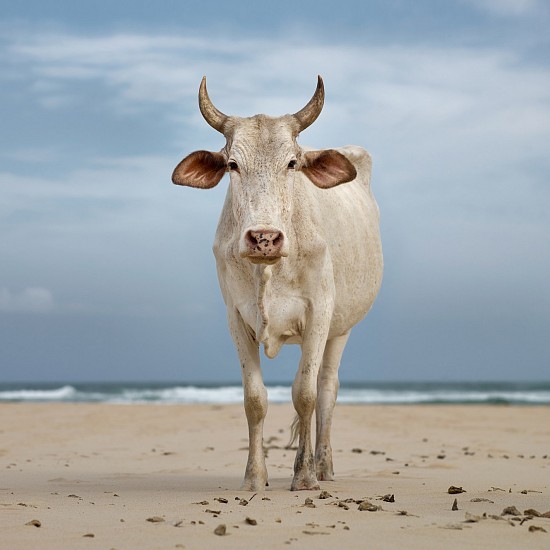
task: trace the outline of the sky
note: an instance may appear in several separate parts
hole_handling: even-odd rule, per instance
[[[200,79],[206,74],[211,98],[222,112],[242,116],[294,113],[306,104],[315,89],[317,73],[324,77],[327,101],[319,119],[300,136],[300,144],[321,148],[352,144],[364,146],[373,156],[372,187],[380,207],[385,264],[383,287],[369,316],[353,329],[340,370],[341,381],[550,381],[550,34],[550,4],[545,0],[343,0],[336,3],[317,0],[267,2],[190,0],[146,2],[23,0],[1,5],[0,29],[0,382],[141,381],[222,382],[240,380],[240,367],[228,330],[211,247],[229,178],[210,191],[173,186],[170,173],[182,158],[196,149],[220,150],[225,140],[202,120],[196,101]],[[276,360],[262,359],[266,382],[293,380],[300,347],[287,345]]]

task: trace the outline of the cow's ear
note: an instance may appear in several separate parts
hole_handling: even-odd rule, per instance
[[[357,172],[354,166],[344,155],[333,149],[313,151],[305,152],[303,156],[302,172],[317,186],[324,189],[330,188],[345,183],[352,181],[357,176]]]
[[[224,156],[220,153],[215,153],[201,150],[192,153],[183,159],[176,167],[172,175],[172,181],[174,184],[188,186],[205,189],[211,188],[218,184],[226,170],[226,161]]]

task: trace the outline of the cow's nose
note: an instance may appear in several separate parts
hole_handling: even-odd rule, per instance
[[[253,256],[261,257],[262,256],[272,258],[280,257],[284,239],[282,232],[274,230],[263,230],[249,230],[246,234],[246,244]]]

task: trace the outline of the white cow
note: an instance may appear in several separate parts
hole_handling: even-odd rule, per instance
[[[379,228],[379,210],[370,189],[371,159],[367,151],[355,145],[335,149],[313,150],[302,147],[296,141],[298,134],[314,122],[322,110],[324,99],[323,81],[319,76],[316,92],[307,105],[297,113],[275,118],[261,115],[245,118],[225,115],[214,106],[208,95],[204,77],[199,90],[199,107],[206,121],[226,137],[226,146],[219,152],[197,151],[184,158],[175,169],[171,180],[176,184],[208,189],[216,185],[228,170],[230,183],[213,245],[221,290],[227,307],[229,328],[240,358],[244,391],[244,405],[249,427],[249,453],[242,489],[257,491],[266,487],[268,477],[263,450],[263,425],[268,403],[260,365],[260,343],[269,359],[275,357],[283,344],[301,344],[302,355],[292,389],[292,400],[297,413],[299,441],[291,490],[319,489],[318,480],[331,480],[334,476],[330,439],[331,422],[338,389],[338,368],[351,328],[363,318],[372,306],[381,284],[383,265]],[[314,455],[311,440],[311,418],[316,411],[316,444]]]

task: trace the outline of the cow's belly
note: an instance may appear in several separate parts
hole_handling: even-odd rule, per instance
[[[339,336],[347,332],[355,325],[364,318],[371,308],[380,289],[383,272],[383,262],[382,251],[378,226],[374,224],[368,224],[362,231],[361,236],[348,240],[346,250],[332,242],[331,249],[331,254],[335,287],[335,301],[329,337]]]
[[[335,305],[331,321],[329,337],[339,336],[347,332],[365,317],[370,310],[375,300],[381,285],[382,275],[382,259],[380,254],[373,263],[372,258],[365,262],[362,269],[357,271],[354,277],[335,277],[336,294],[335,299]]]

